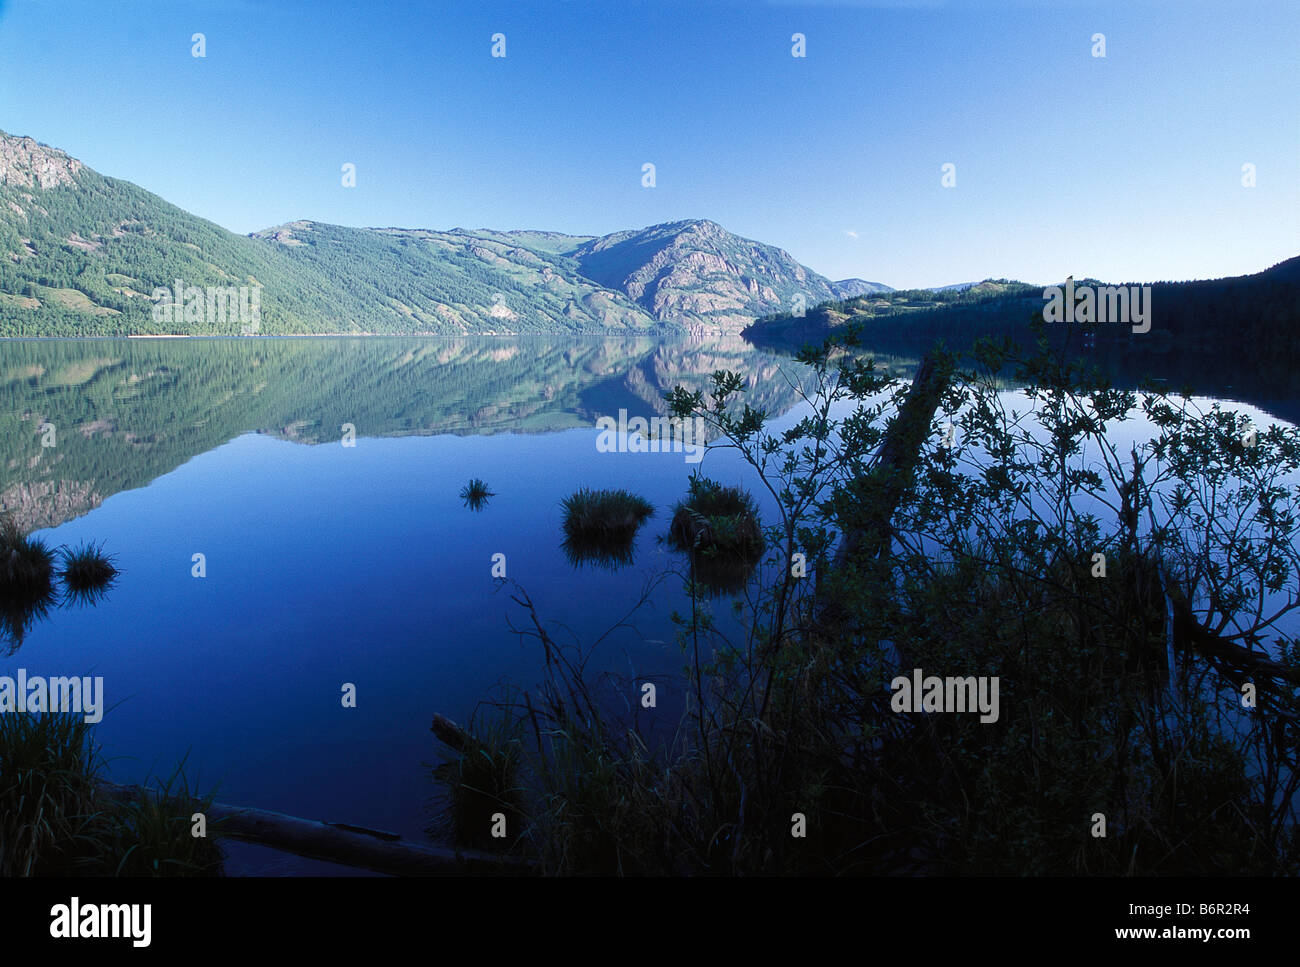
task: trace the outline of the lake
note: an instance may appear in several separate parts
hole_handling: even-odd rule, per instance
[[[103,675],[109,710],[97,731],[118,782],[165,776],[185,757],[187,775],[228,802],[390,830],[419,839],[433,787],[426,767],[440,751],[428,728],[435,711],[463,722],[499,682],[533,686],[541,669],[539,650],[510,631],[527,617],[492,576],[493,554],[503,554],[507,578],[522,585],[559,638],[588,643],[623,619],[653,576],[682,563],[657,541],[694,465],[684,453],[601,453],[596,447],[598,415],[661,413],[661,393],[724,366],[745,369],[769,387],[755,392],[778,412],[794,402],[775,368],[797,369],[733,340],[670,345],[647,339],[361,339],[8,342],[2,351],[5,470],[0,503],[52,545],[101,541],[123,573],[115,589],[99,607],[59,611],[32,629],[19,652],[0,662],[0,674]],[[628,487],[654,503],[657,517],[639,533],[633,565],[617,571],[570,564],[561,550],[560,500],[580,487]],[[628,676],[681,672],[670,612],[688,606],[680,580],[667,580],[633,619],[603,642],[595,663]],[[230,872],[313,872],[325,866],[252,847],[232,847]],[[470,477],[483,478],[496,494],[476,513],[457,496]],[[724,480],[741,475],[738,461],[709,457],[709,473]],[[356,708],[341,706],[343,683],[356,685]],[[667,688],[659,706],[667,716],[677,704]],[[203,554],[205,577],[193,577],[195,554]],[[42,446],[43,426],[54,427],[54,446]],[[344,423],[355,427],[354,446],[344,446]]]
[[[678,384],[702,389],[712,371],[728,367],[750,375],[749,400],[791,424],[803,411],[794,387],[805,371],[789,359],[756,351],[738,338],[660,341],[649,337],[374,338],[329,339],[9,341],[0,348],[0,422],[4,451],[0,506],[53,545],[102,542],[123,574],[99,606],[58,610],[32,628],[18,652],[0,660],[0,675],[102,675],[109,709],[96,732],[117,782],[168,776],[182,759],[188,779],[224,802],[388,830],[421,840],[435,788],[428,771],[442,751],[428,730],[434,712],[464,723],[496,688],[534,685],[543,667],[537,645],[514,632],[528,617],[492,573],[495,554],[560,640],[590,644],[606,631],[592,666],[625,678],[613,687],[632,706],[647,675],[662,681],[657,713],[668,727],[682,706],[673,686],[684,665],[671,613],[690,609],[680,575],[683,561],[659,541],[696,465],[682,452],[601,452],[596,421],[602,416],[663,414],[662,394]],[[638,535],[632,565],[616,570],[572,565],[562,549],[560,501],[580,487],[625,487],[648,498],[657,513]],[[229,844],[228,873],[261,875],[351,872],[255,847]],[[755,479],[734,453],[712,452],[702,466],[710,477],[754,489]],[[483,478],[495,494],[480,511],[465,507],[458,493],[471,477]],[[355,686],[355,708],[340,701],[345,684]],[[711,604],[727,629],[726,601]],[[649,600],[627,620],[647,586]],[[1245,406],[1264,425],[1270,413]]]

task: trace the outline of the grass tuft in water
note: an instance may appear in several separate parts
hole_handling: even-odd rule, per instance
[[[654,513],[653,507],[646,499],[625,490],[594,490],[582,488],[562,501],[564,541],[562,547],[570,562],[576,565],[590,563],[612,568],[631,563],[634,540],[640,526]]]
[[[193,792],[185,775],[183,761],[168,779],[154,788],[145,789],[135,798],[119,805],[115,818],[106,835],[106,856],[115,861],[114,875],[140,877],[197,876],[219,876],[223,873],[224,856],[216,838],[220,830],[220,821],[206,820],[206,837],[193,836],[195,814],[208,814],[212,801],[210,796],[199,797]]]
[[[675,550],[691,555],[694,575],[707,588],[716,592],[734,592],[743,587],[765,549],[757,506],[751,495],[736,487],[726,486],[705,477],[692,476],[687,498],[675,505],[668,538],[669,545]]]
[[[32,622],[45,616],[56,601],[54,554],[44,541],[26,536],[11,514],[0,514],[0,638],[9,638],[12,652],[22,643],[27,628]]]
[[[0,714],[0,876],[31,876],[70,872],[99,850],[94,829],[94,775],[98,757],[90,738],[90,728],[81,716],[72,714]]]
[[[88,543],[75,549],[64,548],[60,550],[61,564],[60,576],[65,586],[65,598],[71,602],[94,604],[104,597],[112,587],[119,573],[109,556],[104,554],[102,545]]]
[[[459,495],[467,508],[474,510],[480,510],[486,505],[488,498],[495,496],[484,481],[478,478],[472,478],[465,487],[461,490]]]
[[[519,721],[505,717],[474,726],[469,744],[454,758],[436,767],[432,774],[441,787],[441,804],[429,832],[460,847],[500,851],[512,845],[522,831],[524,820],[524,792],[519,778],[522,728]],[[506,837],[495,837],[491,834],[499,813],[504,816]]]
[[[106,791],[99,781],[103,761],[93,740],[91,727],[80,713],[0,714],[0,876],[152,876],[221,875],[224,858],[215,838],[220,824],[209,822],[206,839],[192,836],[192,815],[209,809],[211,800],[191,794],[181,768],[156,790],[145,790],[125,801]]]

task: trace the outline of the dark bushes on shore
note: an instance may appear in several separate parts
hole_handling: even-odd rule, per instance
[[[900,449],[885,429],[917,422],[888,419],[903,394],[862,359],[827,349],[803,354],[818,381],[808,416],[790,429],[766,434],[763,414],[727,403],[747,385],[740,374],[716,373],[714,400],[681,389],[668,400],[675,416],[705,418],[743,454],[773,497],[782,521],[760,533],[752,503],[740,492],[698,479],[674,513],[669,543],[692,555],[696,578],[708,548],[740,559],[766,553],[774,567],[737,608],[742,629],[729,637],[694,593],[689,614],[674,615],[686,666],[678,684],[686,710],[655,734],[636,698],[647,679],[587,681],[588,652],[552,638],[521,587],[512,599],[526,610],[547,671],[538,687],[496,707],[518,741],[510,784],[523,815],[511,847],[550,874],[711,874],[1294,875],[1300,871],[1300,745],[1296,738],[1300,644],[1276,625],[1300,603],[1284,593],[1300,576],[1300,515],[1288,476],[1300,468],[1300,430],[1273,426],[1242,452],[1244,417],[1176,394],[1152,392],[1142,401],[1040,354],[1020,363],[1016,373],[1036,406],[1032,423],[1009,411],[1004,389],[1005,350],[987,346],[937,403],[960,431],[943,443],[924,413],[920,447]],[[936,709],[896,702],[914,674],[987,688],[997,709]],[[1154,435],[1121,454],[1108,429],[1130,418],[1140,404]]]

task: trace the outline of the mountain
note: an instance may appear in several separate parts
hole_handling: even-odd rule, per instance
[[[832,286],[838,299],[847,299],[865,295],[895,291],[893,288],[879,283],[871,282],[856,278],[852,278],[833,282]]]
[[[736,332],[760,316],[791,308],[798,296],[807,307],[837,296],[830,281],[798,263],[781,249],[732,234],[709,220],[686,220],[612,234],[583,243],[572,251],[586,278],[623,292],[657,319],[682,323],[691,328]]]
[[[1265,281],[1295,284],[1300,284],[1300,255],[1279,263],[1260,273],[1258,278]]]
[[[833,285],[779,249],[731,234],[709,220],[688,220],[600,237],[531,230],[351,228],[300,220],[242,237],[185,211],[129,182],[103,176],[56,148],[0,131],[0,336],[109,336],[151,334],[231,335],[254,331],[266,334],[350,333],[475,334],[654,332],[708,329],[735,333],[757,317],[794,306],[797,296],[810,306],[837,296]],[[178,279],[186,287],[178,305],[165,305]]]
[[[83,335],[178,331],[152,321],[154,286],[172,286],[177,277],[197,286],[261,284],[270,295],[262,309],[267,329],[300,332],[309,311],[329,308],[330,287],[321,280],[299,279],[274,250],[194,216],[129,183],[102,176],[62,152],[32,140],[0,134],[0,335]],[[239,332],[234,323],[226,331]]]
[[[259,287],[257,330],[264,333],[447,333],[589,332],[661,329],[665,326],[621,294],[583,279],[574,260],[546,250],[545,233],[536,233],[535,248],[475,233],[366,230],[297,222],[248,237],[237,235],[184,211],[130,183],[100,175],[63,152],[27,139],[0,134],[0,335],[238,334],[249,326],[253,289]],[[204,292],[205,298],[189,302],[179,319],[155,319],[155,289],[173,289],[177,279]],[[209,288],[248,288],[244,309],[205,297]]]

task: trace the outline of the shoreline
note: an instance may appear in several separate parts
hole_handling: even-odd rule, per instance
[[[500,332],[476,333],[423,333],[341,332],[301,333],[247,336],[218,334],[136,334],[114,335],[58,336],[0,336],[0,342],[37,341],[169,340],[282,340],[328,338],[377,338],[432,339],[494,338],[509,339],[534,338],[595,338],[599,339],[648,338],[660,340],[679,338],[740,335],[721,330],[700,332],[681,330],[614,330],[606,332],[572,332],[557,331],[518,333]]]

